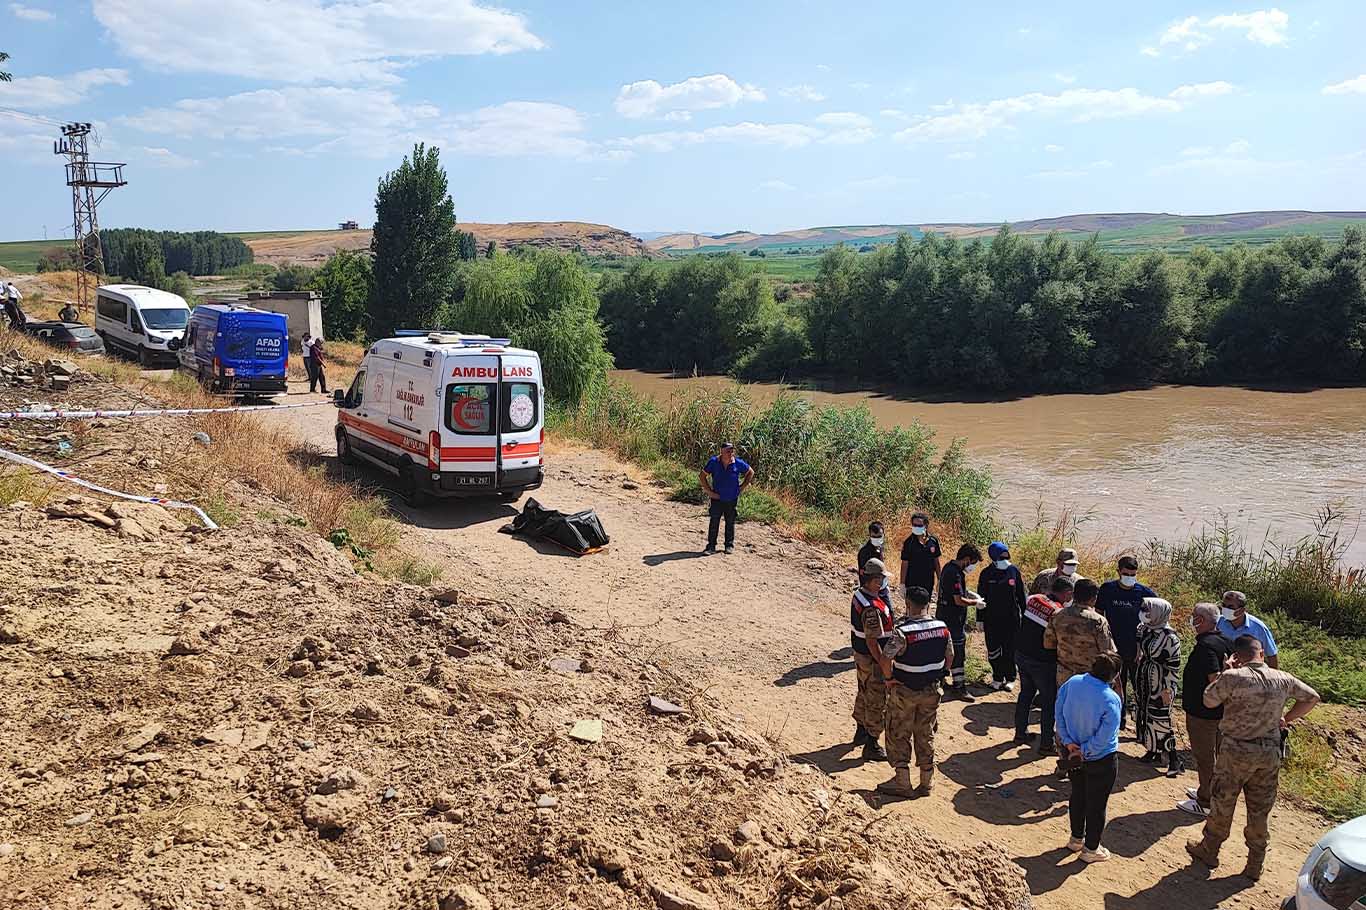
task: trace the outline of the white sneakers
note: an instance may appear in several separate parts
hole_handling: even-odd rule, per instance
[[[1010,681],[1001,681],[993,678],[989,685],[993,691],[1000,691],[1013,692],[1015,688],[1015,684]]]
[[[1083,851],[1084,847],[1084,839],[1074,837],[1069,839],[1067,846],[1068,850],[1074,853]]]
[[[1204,818],[1208,817],[1209,811],[1202,807],[1195,798],[1191,798],[1177,802],[1177,808],[1183,811],[1196,816]]]
[[[1192,787],[1188,787],[1185,791],[1189,799],[1194,800],[1198,800],[1198,788]]]
[[[1006,681],[1003,686],[1003,689],[1007,692],[1013,692],[1015,688],[1014,682],[1010,681]]]
[[[1111,858],[1111,853],[1105,846],[1098,846],[1094,851],[1084,849],[1081,854],[1082,861],[1089,864],[1107,861]]]

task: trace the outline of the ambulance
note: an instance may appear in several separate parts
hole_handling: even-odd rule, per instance
[[[509,502],[543,483],[544,388],[540,357],[533,351],[511,347],[508,340],[478,335],[433,332],[378,340],[370,347],[349,389],[333,393],[339,414],[335,430],[338,459],[346,464],[365,462],[396,476],[401,495],[411,505],[421,505],[428,497],[497,496]]]

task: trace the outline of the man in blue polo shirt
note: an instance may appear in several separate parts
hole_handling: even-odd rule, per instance
[[[1249,635],[1259,640],[1263,647],[1265,665],[1278,670],[1278,649],[1271,631],[1265,623],[1246,611],[1247,596],[1242,592],[1231,590],[1225,592],[1222,597],[1221,616],[1217,624],[1217,631],[1232,642],[1242,635]]]
[[[1122,701],[1121,729],[1126,728],[1130,707],[1130,691],[1135,698],[1139,697],[1137,678],[1137,656],[1138,628],[1145,598],[1158,597],[1157,593],[1137,580],[1139,568],[1138,560],[1133,555],[1123,555],[1117,560],[1118,578],[1101,584],[1096,609],[1108,621],[1116,649],[1124,663],[1116,685]]]
[[[704,553],[711,554],[716,552],[718,532],[721,520],[725,518],[725,553],[733,553],[738,498],[743,490],[753,479],[754,471],[746,462],[736,457],[734,444],[727,442],[722,444],[717,455],[711,457],[699,475],[700,486],[710,499],[708,538]]]

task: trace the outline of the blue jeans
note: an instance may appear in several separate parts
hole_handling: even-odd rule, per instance
[[[1055,705],[1057,693],[1056,664],[1050,661],[1042,661],[1016,652],[1015,661],[1019,674],[1020,687],[1015,712],[1015,734],[1019,737],[1025,736],[1028,730],[1031,707],[1037,695],[1040,704],[1041,716],[1041,731],[1038,746],[1040,751],[1052,750],[1054,737]]]

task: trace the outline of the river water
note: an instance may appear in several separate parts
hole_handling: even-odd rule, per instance
[[[1253,543],[1268,537],[1286,543],[1312,532],[1315,514],[1330,504],[1346,513],[1347,563],[1366,566],[1366,528],[1357,529],[1366,513],[1366,388],[1271,391],[1224,387],[1163,386],[1150,389],[1094,394],[1043,395],[1003,401],[941,401],[893,391],[802,390],[798,393],[820,404],[867,405],[880,424],[888,427],[918,420],[935,429],[940,446],[962,436],[972,459],[992,469],[998,513],[1008,522],[1033,522],[1041,502],[1052,516],[1065,504],[1083,518],[1082,535],[1120,548],[1153,539],[1176,540],[1224,517]],[[678,378],[621,369],[612,375],[660,401],[696,385],[720,387],[730,381],[721,377]],[[778,385],[756,384],[750,387],[757,401],[768,401],[780,391]]]

